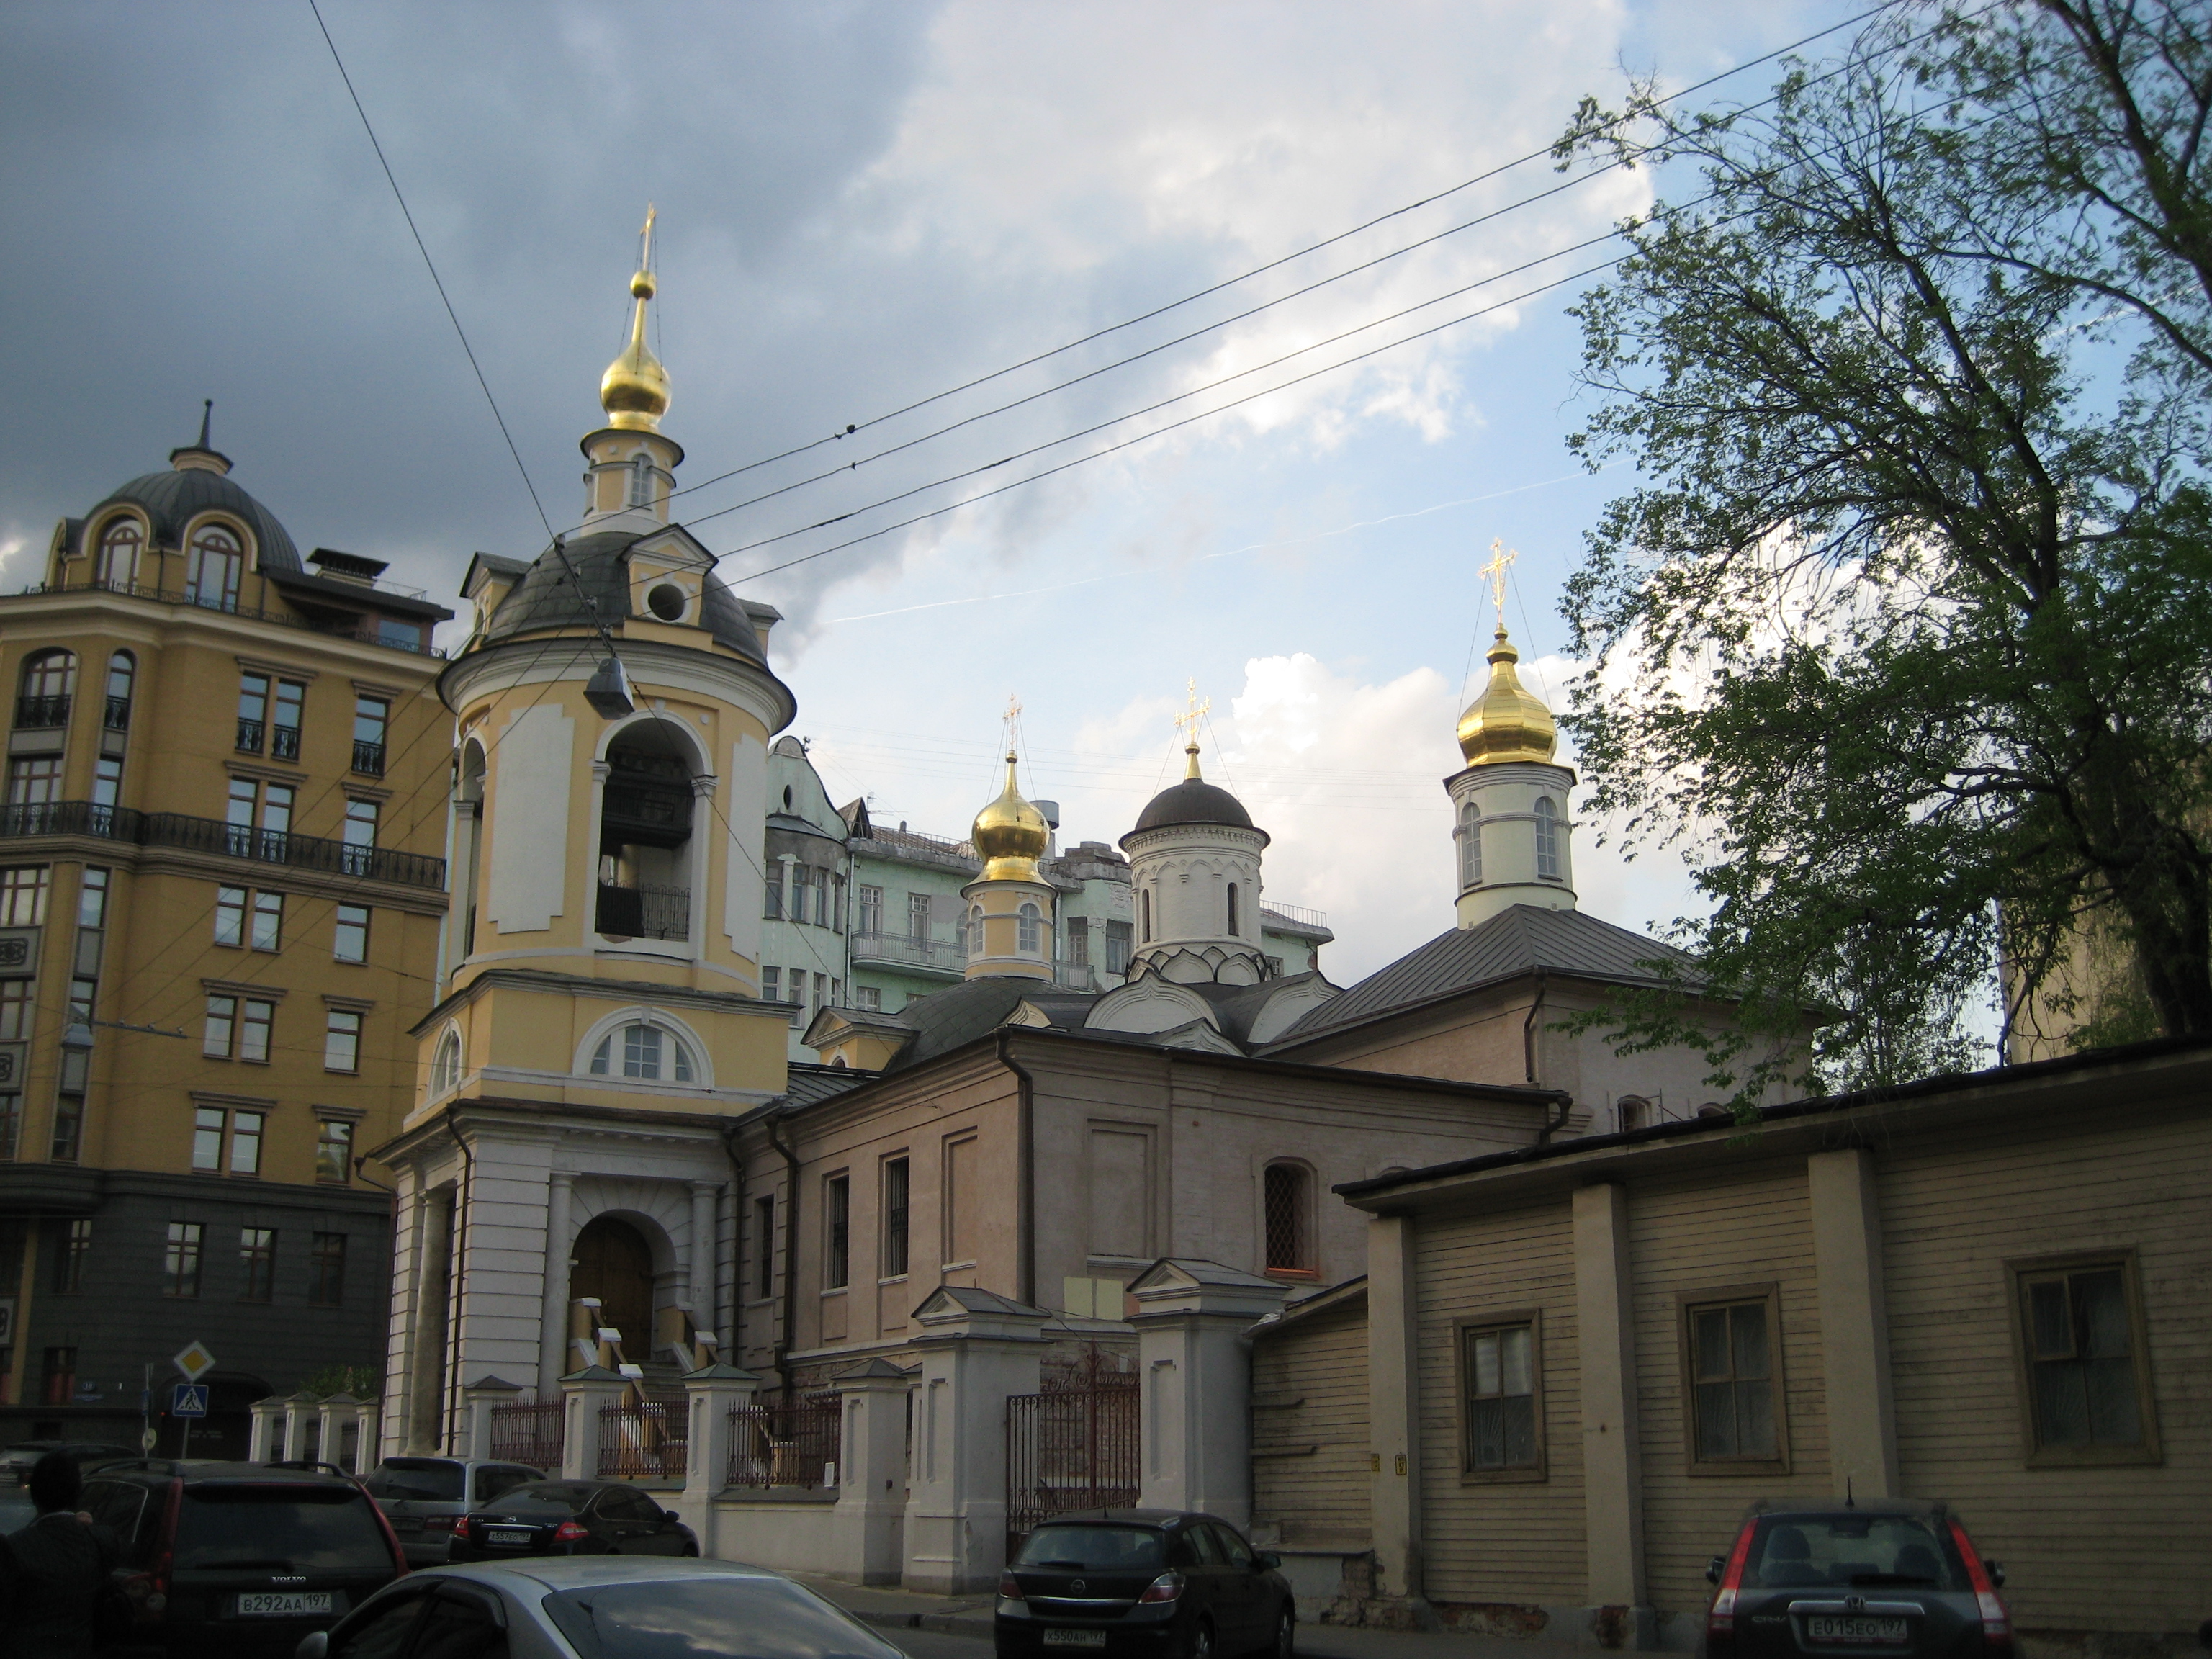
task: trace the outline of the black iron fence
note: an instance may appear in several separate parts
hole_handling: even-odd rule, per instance
[[[0,805],[0,839],[63,835],[85,836],[149,847],[177,848],[252,861],[441,890],[446,885],[446,862],[443,858],[170,813],[148,813],[82,800]]]
[[[726,1485],[745,1487],[793,1486],[815,1490],[830,1482],[840,1454],[841,1409],[836,1395],[822,1395],[788,1404],[733,1407],[730,1413],[731,1448]]]
[[[687,939],[690,896],[689,890],[625,885],[601,883],[598,889],[596,929],[603,934],[679,941]]]
[[[628,1400],[599,1407],[599,1450],[598,1473],[601,1478],[628,1480],[684,1480],[686,1473],[689,1419],[686,1401],[647,1398],[641,1404]]]
[[[491,1407],[491,1457],[495,1460],[523,1463],[553,1474],[561,1469],[565,1440],[565,1401],[558,1399],[548,1401],[525,1399]]]
[[[16,699],[15,725],[18,728],[44,729],[65,727],[68,722],[71,700],[68,695],[23,696]]]
[[[1007,1398],[1007,1522],[1009,1553],[1030,1531],[1053,1516],[1080,1510],[1133,1506],[1139,1500],[1140,1473],[1139,1382],[1135,1373],[1090,1370],[1049,1381],[1043,1392]]]

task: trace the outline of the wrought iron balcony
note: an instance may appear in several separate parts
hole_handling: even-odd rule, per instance
[[[352,769],[355,773],[380,777],[384,776],[386,762],[386,746],[383,743],[355,740],[352,750]]]
[[[131,717],[131,700],[129,696],[111,696],[105,698],[103,723],[106,730],[120,732],[128,730]]]
[[[851,939],[851,956],[854,964],[873,963],[959,975],[965,972],[968,958],[964,943],[915,936],[876,933],[855,933]]]
[[[278,725],[271,728],[270,753],[272,760],[297,761],[301,748],[301,732],[298,727]]]
[[[600,884],[598,889],[596,930],[605,935],[678,941],[687,940],[690,896],[690,890]]]
[[[234,748],[240,752],[258,754],[261,751],[264,741],[264,720],[240,716],[237,720]]]
[[[70,695],[19,696],[16,702],[15,725],[17,729],[46,729],[64,727],[68,722],[71,702]]]
[[[443,858],[170,813],[146,813],[82,800],[0,806],[0,839],[66,835],[83,836],[149,847],[175,848],[240,860],[440,890],[446,885],[446,861]]]

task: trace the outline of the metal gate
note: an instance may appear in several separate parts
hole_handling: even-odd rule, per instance
[[[1010,1554],[1029,1531],[1054,1515],[1090,1509],[1134,1506],[1139,1496],[1139,1393],[1138,1375],[1085,1366],[1061,1378],[1048,1379],[1042,1393],[1007,1398],[1007,1522]]]

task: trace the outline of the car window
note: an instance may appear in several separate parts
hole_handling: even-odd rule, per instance
[[[1920,1587],[1950,1591],[1970,1589],[1962,1560],[1933,1520],[1914,1516],[1872,1516],[1861,1513],[1826,1516],[1784,1516],[1761,1522],[1747,1560],[1746,1582],[1765,1587]]]
[[[1219,1523],[1210,1523],[1206,1528],[1212,1535],[1229,1565],[1239,1568],[1249,1568],[1254,1559],[1253,1553],[1242,1538],[1231,1528]]]
[[[531,1482],[517,1487],[504,1495],[504,1507],[514,1508],[529,1507],[556,1508],[575,1513],[589,1502],[598,1489],[589,1483],[549,1481]]]
[[[1162,1534],[1149,1528],[1102,1526],[1048,1525],[1034,1529],[1018,1553],[1014,1565],[1051,1566],[1097,1572],[1122,1571],[1158,1573],[1164,1561]]]
[[[1201,1524],[1191,1524],[1184,1528],[1184,1534],[1188,1539],[1198,1565],[1201,1566],[1219,1566],[1224,1562],[1222,1552],[1210,1528]]]
[[[134,1541],[145,1507],[146,1489],[133,1483],[120,1481],[94,1481],[86,1483],[80,1500],[81,1507],[91,1515],[94,1524],[111,1529],[119,1547],[128,1548]]]
[[[507,1633],[489,1604],[475,1596],[448,1592],[437,1597],[422,1621],[408,1659],[507,1659],[508,1650]]]
[[[186,1486],[179,1517],[173,1565],[179,1571],[266,1565],[283,1573],[313,1574],[389,1569],[393,1562],[371,1502],[356,1487],[268,1484]]]
[[[398,1458],[385,1460],[364,1483],[372,1496],[384,1499],[444,1502],[460,1501],[464,1495],[463,1466],[454,1460],[434,1458]]]
[[[334,1632],[328,1649],[329,1659],[396,1659],[416,1619],[421,1613],[427,1597],[427,1589],[408,1589],[377,1601],[355,1618],[348,1620]]]
[[[481,1503],[494,1499],[534,1478],[530,1471],[518,1468],[484,1465],[475,1471],[475,1501]]]
[[[607,1519],[623,1522],[658,1521],[659,1510],[635,1492],[626,1488],[610,1488],[604,1492],[598,1504],[596,1513]]]
[[[740,1650],[749,1659],[902,1659],[899,1650],[854,1620],[797,1585],[775,1578],[704,1576],[656,1582],[605,1584],[548,1595],[543,1608],[583,1659],[685,1659]],[[741,1645],[732,1649],[733,1632],[743,1632]]]

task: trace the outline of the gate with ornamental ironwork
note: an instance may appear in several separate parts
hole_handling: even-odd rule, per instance
[[[1138,1375],[1104,1368],[1095,1362],[1060,1376],[1047,1376],[1041,1393],[1009,1397],[1006,1402],[1007,1527],[1009,1555],[1030,1530],[1054,1515],[1098,1508],[1134,1506],[1139,1497],[1139,1392]]]

